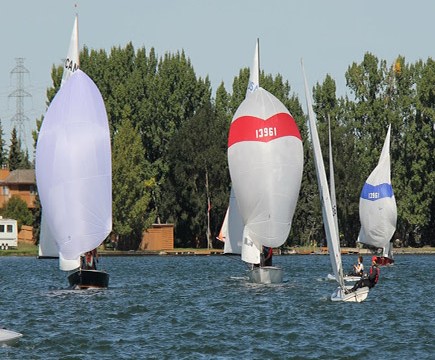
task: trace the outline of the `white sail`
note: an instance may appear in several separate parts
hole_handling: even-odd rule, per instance
[[[246,96],[247,96],[251,93],[255,92],[259,87],[259,74],[260,70],[259,65],[259,39],[257,39],[256,44],[252,65],[250,71],[250,76],[247,89]]]
[[[62,78],[61,85],[63,85],[76,70],[79,69],[79,49],[78,26],[78,15],[76,15],[71,36],[70,42],[66,59],[65,58]]]
[[[111,231],[112,225],[112,204],[110,135],[106,111],[102,97],[94,82],[82,70],[77,70],[61,88],[51,103],[42,124],[37,143],[35,166],[36,177],[42,206],[48,225],[56,240],[61,256],[68,260],[75,260],[83,253],[98,247]]]
[[[71,38],[66,59],[65,58],[61,86],[66,82],[66,81],[79,67],[79,50],[78,27],[78,15],[76,15],[71,35]],[[41,214],[41,222],[39,248],[39,257],[59,257],[59,251],[54,237],[46,223],[44,212],[42,209]],[[70,261],[65,260],[67,259],[59,258],[60,268],[64,270],[72,268],[73,269],[80,266],[80,258]]]
[[[42,258],[45,257],[53,257],[58,258],[59,254],[58,248],[55,240],[50,232],[49,228],[44,215],[44,211],[41,211],[40,235],[38,252],[38,256]]]
[[[315,165],[319,189],[320,199],[322,206],[322,212],[324,227],[328,245],[328,250],[335,278],[342,288],[344,288],[343,274],[340,247],[338,234],[338,230],[335,225],[330,195],[323,160],[316,124],[316,118],[312,107],[311,96],[309,91],[304,69],[303,64],[302,63],[302,68],[304,79],[307,108],[309,119],[309,126],[314,155]]]
[[[238,211],[237,205],[233,190],[231,190],[230,201],[229,205],[224,222],[223,229],[223,233],[225,238],[224,249],[224,253],[241,254],[243,231],[244,226],[243,221]]]
[[[380,248],[387,247],[396,229],[397,215],[397,208],[391,182],[390,165],[390,155],[389,153],[391,124],[388,129],[380,158],[378,164],[366,181],[360,194],[359,211],[361,226],[358,242]]]
[[[70,260],[66,259],[61,255],[63,254],[59,254],[59,269],[63,271],[71,271],[80,267],[81,265],[81,260],[80,256],[75,258],[75,259]]]
[[[331,202],[333,213],[335,226],[338,237],[340,236],[339,232],[338,221],[337,204],[336,200],[335,183],[334,168],[333,163],[332,142],[331,131],[330,122],[330,118],[328,114],[328,123],[329,145],[329,153],[330,181],[330,188]]]
[[[249,234],[249,229],[245,226],[243,233],[243,240],[241,250],[241,260],[250,264],[260,264],[261,260],[261,245],[258,245]]]
[[[248,242],[252,241],[259,250],[262,246],[277,247],[285,242],[289,234],[301,183],[303,164],[303,148],[300,134],[294,119],[282,103],[274,96],[259,86],[255,86],[258,76],[258,46],[258,40],[251,73],[250,84],[254,84],[252,92],[248,90],[246,97],[235,113],[230,127],[228,143],[228,158],[230,174],[239,210],[245,225],[244,234],[247,235]]]

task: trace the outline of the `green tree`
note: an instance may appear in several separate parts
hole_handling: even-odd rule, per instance
[[[113,229],[115,233],[119,235],[119,248],[126,250],[132,249],[136,250],[140,243],[143,231],[149,227],[155,220],[156,216],[156,211],[150,208],[150,203],[153,190],[155,186],[155,180],[151,173],[151,168],[144,155],[144,151],[138,131],[132,125],[128,119],[124,119],[115,135],[112,154],[113,164],[112,173],[113,171]]]
[[[4,167],[3,166],[8,164],[7,158],[7,154],[6,143],[4,139],[4,133],[2,124],[0,119],[0,167]]]
[[[18,230],[20,230],[23,225],[33,225],[33,216],[31,212],[28,208],[26,202],[21,199],[17,196],[12,196],[4,206],[1,210],[1,213],[4,218],[16,219],[18,224]]]
[[[170,167],[166,181],[164,185],[166,217],[176,223],[176,233],[177,245],[194,247],[201,246],[206,246],[208,200],[206,183],[208,178],[208,193],[211,204],[210,214],[211,218],[211,234],[218,234],[229,199],[229,180],[226,151],[227,147],[227,121],[225,117],[219,117],[212,104],[207,104],[194,116],[183,124],[169,145],[169,153]]]
[[[11,145],[10,145],[8,161],[9,169],[11,171],[18,169],[22,161],[22,153],[20,147],[20,143],[17,137],[17,132],[15,127],[14,127],[11,134]]]

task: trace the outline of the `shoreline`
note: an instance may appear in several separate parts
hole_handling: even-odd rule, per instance
[[[217,256],[221,255],[232,256],[237,256],[237,254],[224,254],[222,249],[204,249],[182,248],[175,248],[177,249],[155,251],[145,250],[135,250],[126,251],[101,249],[97,252],[102,256]],[[328,251],[327,247],[292,247],[284,249],[275,249],[274,254],[276,256],[305,255],[328,255]],[[27,245],[23,247],[19,246],[18,249],[0,250],[0,256],[33,256],[38,258],[38,248],[34,245]],[[435,247],[426,247],[416,248],[408,247],[406,248],[396,248],[393,250],[394,256],[407,255],[435,255]],[[367,249],[352,247],[341,247],[341,255],[365,255],[369,256],[373,254]]]

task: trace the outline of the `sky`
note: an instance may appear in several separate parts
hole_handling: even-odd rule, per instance
[[[114,45],[124,47],[130,40],[136,49],[143,47],[148,51],[154,47],[158,56],[183,50],[190,59],[197,76],[209,77],[214,92],[223,81],[227,90],[231,92],[232,81],[241,68],[251,66],[256,38],[260,38],[260,66],[266,73],[274,75],[281,74],[304,105],[303,81],[300,62],[303,58],[308,84],[322,83],[327,73],[336,81],[338,97],[350,94],[345,85],[345,72],[352,63],[360,63],[367,51],[390,64],[401,54],[408,63],[427,59],[435,54],[435,0],[363,0],[129,0],[0,0],[0,117],[6,142],[10,145],[11,120],[16,112],[16,98],[8,96],[17,89],[17,76],[11,73],[17,64],[16,58],[24,58],[24,66],[29,72],[24,75],[24,89],[32,96],[24,98],[24,113],[29,119],[25,124],[25,142],[31,156],[34,150],[30,132],[36,128],[36,119],[46,112],[46,89],[51,86],[51,69],[53,65],[60,65],[67,52],[75,15],[79,15],[79,35],[80,49],[85,45],[91,49],[104,49],[109,52]]]

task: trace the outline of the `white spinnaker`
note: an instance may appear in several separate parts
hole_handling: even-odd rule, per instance
[[[299,133],[293,119],[288,111],[278,99],[268,92],[260,87],[253,93],[246,97],[234,115],[230,131],[228,154],[229,167],[234,191],[236,195],[239,210],[251,238],[260,249],[262,245],[270,247],[278,247],[284,243],[288,236],[298,197],[301,182],[303,165],[303,148]],[[299,137],[290,134],[294,129],[289,129],[294,125]],[[282,127],[288,127],[282,131],[289,131],[286,135],[281,136]],[[266,131],[271,132],[273,136],[265,135]]]
[[[78,14],[75,18],[68,50],[67,56],[64,62],[64,65],[61,86],[65,83],[70,76],[79,68],[79,50],[78,27]],[[59,257],[59,252],[56,241],[47,224],[43,209],[41,212],[41,223],[39,247],[39,257]],[[72,270],[80,266],[80,258],[73,260],[67,260],[60,257],[59,260],[59,265],[61,269],[65,271]]]
[[[340,285],[340,286],[344,288],[344,280],[342,266],[338,229],[336,229],[334,219],[330,195],[323,160],[316,124],[316,118],[312,106],[311,99],[311,95],[309,91],[303,64],[302,63],[302,68],[304,79],[307,108],[309,119],[309,126],[313,148],[316,172],[318,182],[320,198],[322,206],[322,212],[324,227],[328,245],[328,251],[335,278]]]
[[[49,227],[56,240],[61,256],[68,260],[75,260],[83,253],[99,246],[112,230],[112,204],[110,135],[106,112],[102,96],[94,83],[84,72],[77,70],[59,91],[51,103],[41,127],[36,150],[36,174],[40,198]]]
[[[378,164],[367,179],[361,191],[359,206],[359,211],[361,226],[358,241],[359,242],[381,248],[386,247],[390,241],[396,229],[397,215],[397,209],[394,194],[391,183],[390,154],[389,155],[391,124],[388,129]]]

